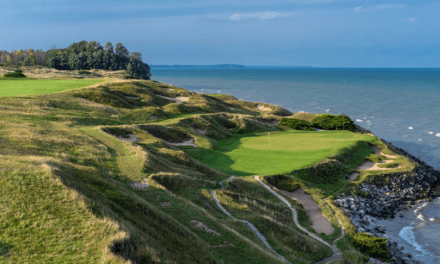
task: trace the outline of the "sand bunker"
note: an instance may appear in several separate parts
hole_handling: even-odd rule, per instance
[[[130,142],[132,142],[133,143],[138,141],[138,137],[137,139],[136,135],[132,134],[129,134],[128,137],[117,136],[119,137],[117,138],[125,141]]]
[[[164,96],[159,95],[155,95],[161,97],[168,100],[180,103],[184,102],[188,102],[189,101],[189,97],[178,97],[176,98]]]
[[[302,189],[298,189],[293,192],[289,192],[281,190],[278,191],[292,199],[296,200],[302,204],[312,222],[312,228],[318,233],[323,233],[329,235],[333,233],[334,229],[328,219],[322,215],[321,211],[317,203],[313,199],[311,195],[305,194]]]
[[[174,143],[163,140],[166,144],[174,146],[188,146],[199,147],[194,143],[194,139],[191,138],[191,139],[181,142],[177,143]]]
[[[257,105],[256,108],[261,111],[272,111],[272,108],[262,105]]]
[[[384,168],[377,166],[380,164],[394,163],[394,160],[385,160],[378,163],[374,163],[368,160],[362,164],[362,165],[357,168],[357,170],[392,170],[398,168],[400,168],[400,166],[396,166],[395,168]],[[386,154],[382,153],[380,148],[376,146],[372,146],[372,148],[375,154],[378,155],[384,156],[391,159],[397,158],[397,156],[391,155]],[[354,172],[350,174],[348,181],[352,182],[353,181],[361,174],[358,172]]]

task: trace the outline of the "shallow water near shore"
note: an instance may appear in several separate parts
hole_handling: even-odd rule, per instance
[[[185,88],[197,92],[230,94],[239,99],[277,104],[293,112],[301,111],[319,113],[347,114],[359,125],[369,130],[377,136],[390,142],[439,170],[440,164],[440,69],[298,69],[250,68],[237,69],[158,68],[152,68],[153,79]],[[380,223],[387,228],[387,234],[391,240],[399,243],[418,260],[428,263],[440,263],[440,238],[440,200],[436,200],[415,213],[413,209],[403,213],[403,218],[398,216],[393,220],[384,220]]]
[[[415,260],[421,261],[425,263],[440,263],[440,199],[437,199],[432,202],[398,214],[395,219],[379,220],[377,224],[383,226],[387,229],[386,234],[389,238],[390,241],[397,242],[399,245],[404,247],[403,253],[411,253]],[[401,213],[404,217],[398,217]]]

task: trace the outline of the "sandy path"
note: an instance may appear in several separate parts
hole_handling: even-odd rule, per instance
[[[303,189],[299,189],[291,192],[280,190],[278,191],[281,193],[292,199],[294,199],[301,203],[306,211],[310,218],[312,223],[311,225],[314,230],[318,233],[323,233],[329,235],[333,233],[334,229],[328,219],[322,215],[320,208],[317,203],[313,200],[312,196],[304,193]]]
[[[265,245],[265,246],[279,258],[285,262],[285,263],[292,264],[291,262],[281,255],[276,252],[270,245],[265,238],[253,224],[246,220],[244,220],[238,219],[231,215],[221,204],[216,197],[214,192],[213,190],[209,190],[211,196],[219,209],[220,209],[227,215],[234,220],[237,221],[244,223],[250,228],[253,233],[257,235],[257,236]],[[222,189],[224,188],[223,183],[224,180],[218,182]],[[227,181],[231,180],[235,177],[234,175],[227,179],[226,178]]]
[[[297,213],[296,211],[286,199],[268,186],[266,184],[259,180],[259,176],[255,176],[254,178],[258,183],[288,206],[292,213],[292,218],[296,226],[301,230],[316,240],[331,248],[333,252],[333,253],[330,257],[316,263],[316,264],[321,263],[329,263],[335,260],[337,260],[341,258],[342,254],[338,248],[336,246],[332,245],[325,241],[320,237],[306,229],[300,225],[297,219]],[[339,239],[342,237],[338,238]]]

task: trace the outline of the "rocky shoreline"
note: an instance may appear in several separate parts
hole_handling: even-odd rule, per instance
[[[436,170],[424,162],[409,154],[405,150],[395,147],[390,144],[397,153],[407,157],[418,164],[411,173],[397,173],[381,174],[367,183],[362,183],[356,195],[336,197],[335,201],[349,217],[359,232],[366,233],[377,237],[388,238],[385,234],[386,228],[376,224],[378,220],[393,218],[397,215],[403,217],[399,213],[420,205],[440,196],[440,191],[438,187],[440,184],[440,172]],[[423,263],[412,259],[412,255],[402,253],[403,247],[394,242],[388,242],[388,250],[392,263],[404,264]]]

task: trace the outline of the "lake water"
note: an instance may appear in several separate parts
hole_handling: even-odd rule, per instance
[[[316,68],[310,69],[292,68],[288,69],[270,68],[209,69],[197,68],[156,68],[152,68],[153,79],[197,92],[230,94],[239,99],[277,104],[293,112],[301,111],[319,113],[347,114],[359,125],[369,130],[378,136],[406,150],[411,154],[426,162],[435,168],[440,170],[440,69],[345,69]],[[437,221],[429,221],[440,209],[440,202],[436,201],[423,208],[431,216],[424,220],[425,225],[420,225],[420,220],[409,215],[405,218],[409,222],[400,224],[396,230],[387,232],[391,239],[406,241],[408,250],[414,253],[425,251],[419,259],[429,263],[440,263],[432,262],[440,253],[432,248],[440,247],[440,237],[432,234],[440,234],[440,227]],[[435,257],[426,258],[429,253]]]

